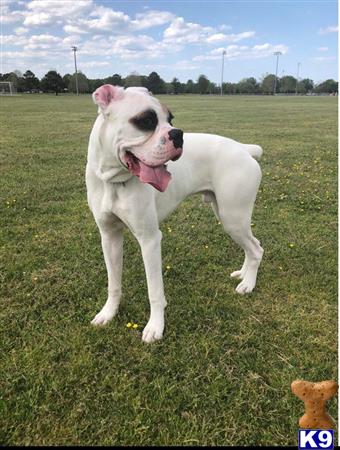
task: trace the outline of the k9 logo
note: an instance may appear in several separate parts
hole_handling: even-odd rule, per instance
[[[298,431],[299,445],[298,445],[299,449],[334,449],[334,430],[317,430],[301,429]]]

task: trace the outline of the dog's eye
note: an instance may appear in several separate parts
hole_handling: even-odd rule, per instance
[[[169,124],[172,126],[172,121],[174,118],[173,113],[172,115],[171,111],[169,111],[168,118],[168,120],[167,118]]]
[[[136,116],[131,119],[130,120],[130,124],[131,123],[137,128],[142,131],[154,131],[157,126],[158,122],[158,118],[156,112],[153,110],[147,110]]]

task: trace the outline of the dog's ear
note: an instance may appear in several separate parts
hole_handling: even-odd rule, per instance
[[[108,84],[106,84],[96,89],[92,96],[94,103],[96,103],[103,112],[105,112],[107,108],[111,103],[111,102],[121,100],[124,96],[124,88],[119,86],[115,86]]]

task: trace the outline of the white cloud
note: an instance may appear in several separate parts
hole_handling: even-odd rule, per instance
[[[55,15],[59,15],[62,13],[68,13],[71,15],[76,14],[80,14],[88,11],[94,4],[92,0],[78,0],[74,2],[70,2],[69,0],[32,0],[27,4],[27,8],[31,11],[38,12],[42,12],[47,10]]]
[[[231,27],[224,25],[216,28],[188,22],[170,12],[147,9],[140,13],[136,14],[133,18],[123,12],[95,3],[95,0],[78,0],[74,2],[67,0],[33,0],[22,4],[22,9],[19,13],[23,26],[17,28],[15,32],[20,37],[24,36],[29,28],[36,27],[54,25],[61,27],[68,36],[54,40],[46,38],[46,34],[39,40],[33,36],[29,39],[23,40],[8,37],[5,43],[9,45],[24,45],[31,49],[46,49],[54,47],[63,48],[76,44],[83,53],[89,56],[101,55],[106,56],[114,55],[124,60],[131,58],[144,58],[155,59],[183,49],[184,44],[195,42],[201,43],[234,42],[254,35],[254,31],[228,35],[222,32]],[[171,23],[165,30],[163,40],[156,40],[150,36],[137,34],[135,32]],[[9,9],[8,0],[1,0],[6,3],[7,13],[14,14]]]
[[[200,66],[196,64],[193,64],[192,61],[185,60],[181,60],[181,61],[176,62],[174,66],[171,67],[173,67],[177,70],[195,70],[199,68]]]
[[[2,38],[2,44],[4,45],[8,44],[9,45],[22,45],[21,40],[17,35],[3,35]]]
[[[207,42],[211,43],[215,43],[223,41],[225,41],[225,39],[226,35],[222,33],[216,33],[218,34],[214,34],[206,38]]]
[[[288,47],[282,44],[276,45],[266,43],[261,45],[255,45],[251,47],[247,46],[231,45],[224,47],[217,48],[204,55],[198,55],[193,58],[193,61],[217,60],[222,58],[222,53],[225,49],[226,53],[225,58],[230,60],[243,59],[250,59],[265,58],[273,55],[274,52],[281,51],[283,55],[288,52]]]
[[[140,14],[136,14],[136,19],[131,22],[134,29],[138,30],[145,29],[157,26],[163,25],[175,19],[175,15],[166,11],[162,11],[150,10]]]
[[[178,61],[174,64],[143,64],[139,65],[139,68],[143,70],[149,70],[151,71],[163,69],[173,69],[177,71],[193,70],[197,70],[201,67],[197,64],[193,64],[193,62],[191,61],[185,60],[182,60]]]
[[[74,25],[65,25],[63,28],[66,33],[71,34],[86,34],[89,32],[78,26]]]
[[[313,61],[318,63],[320,62],[324,63],[322,62],[329,62],[337,60],[335,56],[325,56],[323,57],[317,57],[309,58]]]
[[[77,24],[89,31],[99,33],[108,32],[112,33],[117,34],[125,32],[129,28],[130,20],[129,16],[120,11],[115,11],[110,8],[99,6],[94,9],[89,15],[95,19],[81,19]]]
[[[135,19],[131,19],[128,15],[120,11],[115,11],[110,8],[102,6],[98,6],[91,12],[90,17],[92,18],[82,19],[69,24],[69,26],[79,26],[83,31],[85,30],[102,34],[106,33],[117,34],[129,33],[162,25],[170,22],[175,23],[178,19],[175,15],[169,12],[152,10],[137,14],[136,14]],[[68,27],[63,29],[68,33]],[[195,24],[189,24],[190,26]],[[197,27],[201,27],[198,24]]]
[[[95,40],[89,40],[80,45],[81,54],[88,56],[99,56],[108,57],[117,56],[123,60],[148,59],[155,59],[161,57],[170,52],[174,52],[179,49],[175,46],[170,46],[162,41],[158,42],[151,37],[146,35],[120,35],[122,36],[99,37]]]
[[[2,55],[6,62],[7,59],[11,59],[16,63],[22,59],[27,59],[32,60],[38,58],[45,58],[50,56],[50,53],[47,51],[42,51],[23,50],[19,51],[11,51],[3,52]]]
[[[29,36],[21,35],[22,36],[14,35],[3,35],[2,40],[3,44],[18,46],[24,47],[24,48],[29,50],[40,49],[49,49],[53,47],[57,46],[62,43],[62,38],[58,37],[48,34],[41,34],[39,35],[33,35]]]
[[[69,48],[74,45],[79,45],[82,41],[80,36],[78,35],[71,35],[64,38],[63,37],[62,43],[63,43],[65,47]]]
[[[254,37],[256,33],[253,31],[246,31],[248,32],[244,32],[236,34],[229,34],[227,35],[222,33],[214,34],[210,36],[206,39],[208,43],[225,42],[238,42],[238,41],[252,37]]]
[[[16,28],[15,27],[14,32],[18,35],[20,35],[27,34],[29,30],[28,28],[20,27]]]
[[[103,6],[96,6],[86,18],[70,19],[64,27],[64,31],[67,33],[76,33],[80,34],[88,32],[94,33],[105,34],[109,33],[117,35],[129,33],[162,25],[169,22],[176,17],[171,13],[166,11],[158,11],[154,10],[136,14],[135,19],[133,19],[128,15],[120,11],[116,11],[110,8]]]
[[[43,12],[39,13],[33,14],[28,14],[23,23],[26,26],[32,26],[39,25],[37,26],[45,25],[49,24],[53,19],[53,15]]]
[[[110,65],[110,62],[104,61],[90,61],[88,62],[82,62],[81,67],[84,68],[90,68],[105,67]]]
[[[185,22],[181,16],[172,21],[170,25],[164,32],[164,41],[180,44],[187,43],[195,43],[200,42],[208,37],[209,35],[214,33],[214,29],[211,27],[205,27],[201,25],[195,23]]]
[[[13,5],[13,3],[11,2],[6,1],[2,0],[0,3],[0,12],[1,20],[2,24],[9,24],[21,21],[23,17],[23,13],[22,11],[14,10],[14,11],[10,9],[9,5]]]
[[[319,29],[319,34],[323,35],[326,34],[338,32],[338,26],[330,26],[328,27]]]
[[[27,10],[22,13],[25,15],[24,26],[35,26],[51,24],[55,23],[55,19],[61,19],[66,22],[68,17],[74,19],[88,13],[94,5],[93,0],[78,0],[73,2],[68,0],[34,0],[26,4]]]
[[[241,51],[241,47],[237,45],[230,45],[230,46],[218,48],[215,49],[206,54],[193,57],[193,61],[198,61],[217,60],[221,59],[223,51],[227,51],[226,52],[225,58],[230,59],[240,55]],[[248,47],[243,46],[242,49],[244,50],[248,48]]]
[[[186,22],[182,17],[178,17],[173,20],[168,28],[164,32],[164,41],[180,44],[188,44],[193,43],[206,44],[204,43],[213,44],[220,42],[228,42],[232,43],[255,36],[255,31],[248,31],[236,34],[226,34],[218,31],[218,29],[208,26],[206,27],[196,23]],[[227,26],[220,26],[219,30],[228,28]]]
[[[41,35],[37,36],[33,36],[30,38],[29,43],[26,47],[26,48],[31,49],[49,49],[54,48],[56,44],[60,44],[61,43],[61,39],[48,35]]]
[[[255,58],[259,58],[272,56],[274,52],[281,52],[284,56],[289,50],[287,46],[282,44],[276,45],[265,43],[266,44],[259,45],[255,45],[251,50],[251,56]]]
[[[134,19],[121,11],[117,11],[109,7],[96,4],[94,0],[78,0],[74,1],[68,0],[33,0],[29,2],[17,2],[5,0],[1,0],[1,14],[3,23],[12,23],[21,21],[24,26],[33,27],[60,24],[64,26],[64,32],[72,34],[76,33],[80,34],[89,31],[104,33],[110,32],[115,34],[136,31],[166,24],[175,19],[175,15],[166,11],[149,10],[136,14]],[[17,8],[20,5],[22,9],[19,11],[10,9],[14,4]]]
[[[327,47],[319,47],[317,50],[321,52],[325,52],[329,50],[329,48]]]

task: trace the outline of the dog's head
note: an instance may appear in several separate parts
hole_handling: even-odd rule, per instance
[[[136,87],[124,88],[107,84],[100,87],[93,94],[93,100],[98,105],[100,113],[104,114],[107,124],[114,130],[115,142],[119,147],[119,158],[131,173],[139,177],[141,181],[152,185],[162,193],[166,188],[171,177],[170,173],[166,169],[166,163],[170,160],[176,161],[181,155],[183,150],[183,131],[173,127],[171,123],[172,113],[158,101],[146,88]]]

